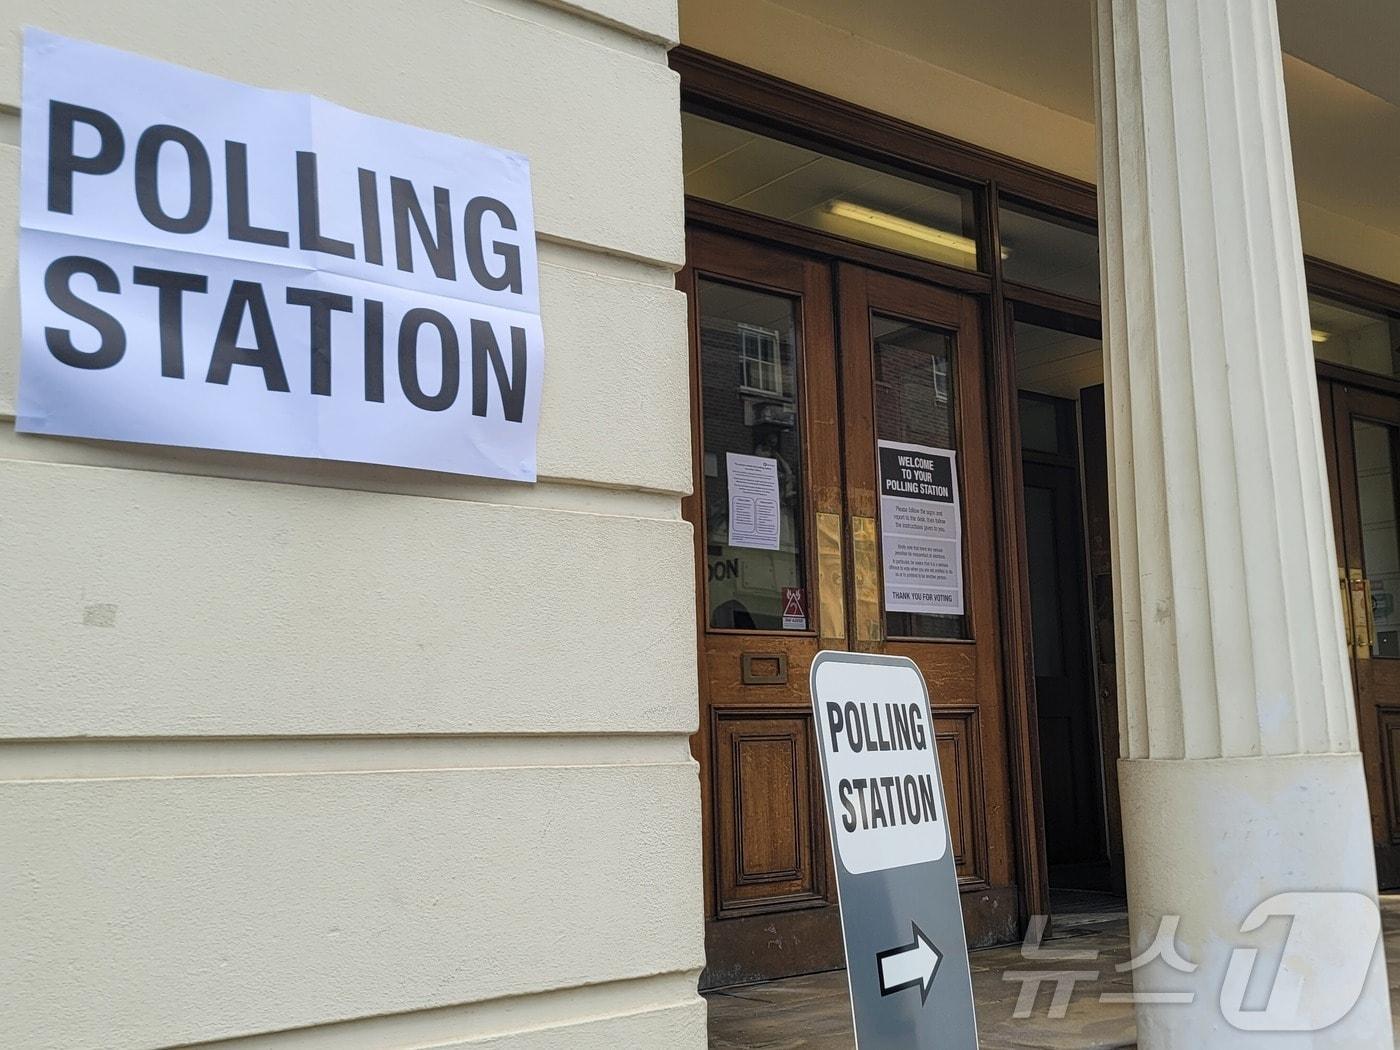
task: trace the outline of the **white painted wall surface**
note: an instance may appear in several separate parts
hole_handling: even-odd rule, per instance
[[[659,0],[341,2],[0,0],[0,829],[0,1045],[13,1050],[157,1048],[215,1040],[226,1048],[702,1048],[704,1040],[698,781],[686,740],[696,721],[691,537],[678,505],[690,482],[685,305],[672,280],[683,259],[678,90],[664,53],[677,34],[674,4]],[[264,86],[313,92],[359,110],[529,154],[534,176],[547,359],[536,487],[362,466],[19,436],[13,430],[17,353],[16,253],[20,28],[27,23]]]

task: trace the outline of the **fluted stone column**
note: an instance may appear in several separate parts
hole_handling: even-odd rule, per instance
[[[1136,970],[1140,1045],[1149,1050],[1228,1047],[1392,1047],[1386,981],[1368,903],[1344,893],[1376,897],[1372,843],[1340,609],[1275,12],[1272,0],[1096,0],[1096,62],[1100,120],[1101,202],[1122,761],[1120,773],[1132,938],[1139,952],[1152,944],[1164,916],[1181,915],[1175,947],[1195,971],[1159,960]],[[1327,1021],[1348,981],[1361,993],[1347,1016],[1317,1033],[1250,1032],[1282,957],[1283,978],[1268,1016],[1292,1016],[1305,1025]],[[1240,933],[1255,907],[1279,892],[1333,891],[1302,906],[1321,910],[1290,923],[1277,918]],[[1259,947],[1253,985],[1241,992],[1248,957],[1230,962],[1235,946]]]

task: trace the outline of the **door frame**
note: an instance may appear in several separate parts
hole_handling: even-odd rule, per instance
[[[1369,801],[1378,882],[1382,890],[1393,890],[1400,882],[1400,811],[1396,799],[1396,756],[1391,742],[1400,704],[1382,698],[1393,693],[1400,678],[1400,660],[1371,656],[1369,641],[1358,647],[1352,637],[1356,627],[1354,596],[1343,593],[1343,619],[1347,634],[1348,672],[1352,679],[1358,735]],[[1400,431],[1400,392],[1383,391],[1350,381],[1319,376],[1319,394],[1325,451],[1328,455],[1331,484],[1331,509],[1334,523],[1338,572],[1346,592],[1354,571],[1366,580],[1365,601],[1370,601],[1370,580],[1376,566],[1366,564],[1355,443],[1355,422],[1361,420],[1385,428],[1390,434],[1393,471],[1397,466],[1397,435]],[[1372,679],[1379,674],[1389,680],[1383,690]],[[1393,506],[1400,506],[1400,491],[1392,493]]]
[[[1010,338],[1012,309],[1043,309],[1099,323],[1101,304],[1008,282],[1002,275],[999,206],[1004,198],[1094,229],[1099,219],[1094,185],[980,147],[683,45],[669,52],[670,67],[680,76],[681,109],[914,177],[931,177],[973,188],[979,203],[977,242],[991,266],[976,272],[949,267],[694,198],[685,198],[685,223],[904,276],[979,296],[988,355],[985,377],[992,460],[1000,600],[1004,702],[1006,706],[1020,921],[1051,912],[1042,814],[1036,705],[1030,645],[1030,609],[1021,492],[1020,443],[1015,364]],[[1356,305],[1400,314],[1400,285],[1312,258],[1305,258],[1308,289]],[[1317,374],[1400,395],[1400,382],[1318,361]]]
[[[685,198],[686,230],[709,230],[838,263],[849,263],[974,296],[979,306],[985,351],[982,373],[990,452],[1002,683],[1019,931],[1024,931],[1031,916],[1050,914],[1043,822],[1030,627],[1030,607],[1021,494],[1020,440],[1015,364],[1010,343],[1009,309],[1014,301],[1098,321],[1100,305],[1003,281],[998,213],[1002,196],[1076,223],[1093,225],[1097,218],[1095,190],[1086,183],[975,147],[684,46],[670,52],[670,65],[681,77],[682,109],[881,167],[971,188],[977,201],[979,255],[993,264],[977,272],[935,263],[692,197]]]
[[[1011,787],[1012,828],[1018,901],[1018,930],[1023,932],[1031,916],[1049,914],[1049,895],[1040,800],[1038,738],[1035,727],[1034,682],[1030,654],[1030,613],[1021,501],[1020,443],[1014,362],[1009,359],[1008,331],[1003,321],[1004,309],[993,307],[993,281],[987,277],[872,249],[852,250],[839,238],[792,236],[787,224],[692,198],[686,198],[687,230],[708,231],[824,259],[834,265],[845,262],[924,282],[975,298],[980,312],[986,356],[981,369],[987,413],[1001,644],[999,656],[1007,730],[1007,755]],[[694,394],[698,378],[692,362],[692,427],[699,427]],[[813,240],[832,242],[819,247]]]
[[[836,512],[841,522],[842,577],[854,581],[855,554],[851,523],[849,407],[841,402],[857,360],[874,361],[865,337],[850,345],[836,334],[843,308],[849,315],[850,269],[840,260],[733,233],[730,228],[695,222],[686,227],[690,256],[676,283],[687,295],[690,342],[693,489],[683,502],[684,516],[694,524],[697,641],[702,724],[691,745],[705,789],[702,808],[703,864],[707,943],[724,928],[726,951],[702,975],[702,987],[718,987],[764,979],[762,945],[787,936],[807,946],[813,971],[843,965],[835,900],[824,906],[810,897],[747,914],[724,910],[717,833],[724,834],[724,811],[718,807],[723,787],[716,759],[712,708],[743,709],[759,717],[792,710],[789,694],[764,707],[721,696],[733,683],[717,679],[712,650],[716,637],[760,641],[822,642],[824,647],[858,649],[851,621],[856,595],[847,587],[835,615],[842,617],[840,633],[828,630],[831,610],[813,519]],[[798,373],[807,495],[803,514],[814,543],[806,550],[807,576],[820,590],[813,611],[822,623],[814,632],[735,631],[709,628],[705,547],[704,426],[699,281],[701,277],[801,298],[803,305]],[[858,265],[855,269],[886,290],[902,285],[905,296],[923,289],[930,303],[905,303],[895,313],[920,315],[937,303],[926,323],[962,333],[955,341],[961,360],[958,381],[976,406],[986,520],[977,531],[985,537],[996,520],[992,423],[988,409],[986,298]],[[980,847],[960,879],[973,934],[979,931],[984,945],[1008,942],[1021,934],[1019,846],[1013,821],[998,824],[998,845],[990,847],[983,809],[968,814],[970,839]],[[962,720],[972,727],[971,749],[981,722],[1005,723],[1005,647],[1000,642],[1003,569],[995,541],[983,548],[978,584],[991,594],[983,597],[982,676],[997,683],[980,718],[968,701],[933,707],[934,716]],[[999,752],[991,763],[994,785],[976,775],[972,797],[995,799],[995,808],[1005,815],[1014,803],[1011,765],[1014,753],[1001,730],[982,741]],[[833,431],[817,443],[836,453],[837,478],[811,473],[809,432],[823,414],[830,416],[818,424]],[[817,890],[831,882],[829,843],[823,826],[814,831]],[[836,356],[826,369],[810,360],[814,342]],[[800,652],[788,658],[788,665],[805,680]],[[978,772],[989,759],[978,752],[967,759]],[[861,416],[873,425],[874,401]]]
[[[849,263],[930,284],[977,300],[986,354],[981,371],[986,408],[992,481],[992,506],[1001,644],[999,656],[1006,721],[1019,932],[1024,932],[1030,917],[1051,912],[1040,793],[1039,751],[1030,645],[1030,604],[1021,495],[1020,440],[1015,368],[1004,318],[1007,307],[994,305],[994,289],[1001,285],[987,276],[863,247],[853,251],[845,240],[824,235],[793,236],[789,224],[690,197],[686,199],[686,230],[711,232],[822,259],[832,264]],[[700,424],[694,392],[699,378],[692,363],[692,434]]]
[[[714,731],[720,720],[715,714],[706,637],[728,637],[738,644],[749,638],[791,657],[787,643],[814,651],[845,637],[845,597],[839,577],[832,595],[822,574],[818,517],[834,513],[844,520],[838,423],[834,417],[819,422],[813,406],[839,403],[832,287],[821,261],[778,245],[757,259],[742,252],[751,242],[724,229],[687,228],[688,261],[677,277],[677,287],[687,294],[689,346],[693,491],[682,501],[683,514],[694,526],[699,713],[711,723],[698,725],[691,750],[700,767],[703,898],[708,958],[713,947],[714,920],[722,920],[731,945],[741,949],[755,964],[716,970],[709,960],[700,980],[702,988],[744,984],[773,975],[756,964],[777,922],[785,934],[807,946],[814,971],[840,967],[844,957],[834,885],[830,847],[824,821],[810,820],[814,895],[748,913],[724,911],[714,846],[719,818],[717,804],[722,788],[712,751]],[[813,622],[802,632],[711,629],[708,620],[709,603],[706,546],[701,340],[698,286],[702,279],[738,284],[800,301],[800,352],[795,362],[804,484],[803,531],[807,539],[804,564]],[[758,717],[810,715],[810,704],[801,710],[777,698],[768,705],[728,703],[716,705]],[[806,796],[816,806],[822,801],[815,751],[809,756]],[[830,460],[816,473],[807,451],[818,444],[827,448]],[[814,348],[832,353],[824,368],[809,368]],[[719,255],[734,262],[717,268],[710,262]],[[817,428],[829,431],[821,439],[811,437]]]
[[[1054,407],[1059,440],[1069,445],[1069,452],[1052,453],[1024,447],[1021,453],[1024,489],[1039,488],[1053,493],[1058,536],[1066,541],[1067,573],[1056,582],[1067,586],[1059,588],[1056,615],[1061,622],[1062,656],[1074,665],[1081,694],[1088,698],[1092,724],[1088,752],[1092,781],[1090,789],[1097,817],[1094,829],[1101,857],[1058,866],[1077,880],[1070,888],[1112,891],[1117,888],[1113,866],[1113,830],[1110,826],[1107,777],[1111,770],[1103,763],[1103,722],[1096,676],[1090,564],[1083,472],[1084,457],[1078,401],[1027,390],[1020,392],[1021,399],[1050,404]],[[1083,882],[1097,871],[1100,884],[1090,887]],[[1037,685],[1038,705],[1043,699]]]

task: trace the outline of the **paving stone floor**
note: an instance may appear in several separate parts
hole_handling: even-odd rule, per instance
[[[1100,993],[1131,992],[1131,975],[1115,973],[1114,965],[1129,959],[1126,916],[1120,903],[1090,895],[1069,895],[1057,906],[1056,935],[1045,941],[1045,949],[1097,949],[1102,953],[1094,963],[1067,963],[1070,968],[1100,969],[1103,979],[1078,984],[1063,1019],[1048,1019],[1050,986],[1043,988],[1030,1019],[1013,1018],[1021,983],[1002,979],[1004,971],[1029,969],[1017,946],[976,951],[971,956],[981,1050],[1129,1050],[1137,1045],[1132,1003],[1100,1003]],[[711,1050],[854,1050],[845,972],[837,971],[712,992],[707,995]],[[1400,1002],[1400,894],[1382,898],[1393,1010]]]

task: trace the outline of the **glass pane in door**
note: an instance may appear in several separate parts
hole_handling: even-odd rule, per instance
[[[704,278],[698,281],[708,624],[715,629],[807,631],[816,622],[806,587],[803,486],[799,431],[797,301],[789,297]]]
[[[1400,612],[1396,609],[1400,595],[1400,532],[1397,521],[1394,427],[1361,419],[1354,419],[1353,430],[1359,509],[1365,574],[1371,585],[1375,630],[1371,656],[1379,658],[1400,658]]]
[[[954,340],[949,333],[921,324],[875,313],[871,315],[875,384],[875,425],[877,439],[957,451],[955,387],[953,369]],[[885,611],[886,635],[893,638],[959,639],[969,637],[966,614],[937,614]],[[950,546],[949,555],[958,561],[955,572],[962,578],[961,543]]]

